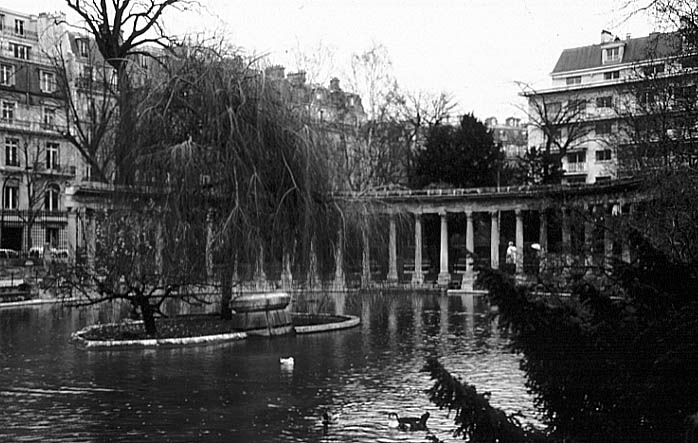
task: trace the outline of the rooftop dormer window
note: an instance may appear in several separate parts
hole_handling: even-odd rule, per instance
[[[602,59],[603,64],[614,63],[620,63],[622,56],[622,46],[615,46],[614,47],[604,48],[602,55],[603,61]]]
[[[78,39],[77,42],[79,52],[80,56],[85,57],[89,56],[88,55],[88,47],[87,40],[83,39]]]

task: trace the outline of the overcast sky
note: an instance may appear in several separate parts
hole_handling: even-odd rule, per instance
[[[339,79],[347,68],[351,53],[362,52],[374,42],[386,46],[393,62],[395,76],[402,87],[413,91],[450,92],[459,104],[459,112],[474,112],[480,119],[495,115],[501,120],[510,115],[523,116],[517,81],[540,87],[549,85],[549,75],[562,49],[599,43],[602,28],[622,37],[647,35],[652,29],[649,19],[639,16],[626,20],[628,12],[621,7],[625,0],[292,0],[201,0],[202,10],[167,16],[166,25],[176,33],[197,32],[224,34],[228,40],[251,54],[267,54],[272,62],[287,65],[289,70],[293,69],[294,52],[299,49],[311,51],[320,44],[334,51],[334,63]],[[33,13],[66,9],[62,0],[2,0],[3,7]]]

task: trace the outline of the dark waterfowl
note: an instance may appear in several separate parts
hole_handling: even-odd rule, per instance
[[[429,412],[425,412],[421,417],[408,417],[400,418],[397,413],[392,412],[388,416],[388,426],[391,428],[396,428],[403,431],[412,431],[427,430],[427,421],[430,415]]]

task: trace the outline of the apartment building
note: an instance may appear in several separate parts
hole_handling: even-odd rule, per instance
[[[527,138],[528,136],[526,124],[521,122],[521,119],[516,117],[509,117],[505,119],[504,123],[500,123],[496,117],[490,117],[485,120],[485,126],[491,131],[493,140],[496,145],[500,146],[504,153],[507,161],[514,162],[525,155],[528,145]]]
[[[617,178],[627,173],[619,156],[621,147],[632,147],[635,142],[632,126],[648,125],[647,121],[641,122],[637,120],[659,109],[659,95],[663,96],[663,104],[676,113],[678,83],[686,84],[686,79],[695,89],[693,57],[679,33],[655,33],[639,38],[619,38],[603,30],[600,42],[596,44],[563,50],[551,74],[552,87],[524,93],[529,101],[528,147],[547,147],[562,154],[563,183],[594,183]],[[658,81],[664,81],[663,93],[653,89]]]
[[[83,164],[80,155],[64,137],[70,127],[66,103],[66,89],[61,87],[56,62],[49,49],[56,47],[57,37],[68,39],[64,27],[55,23],[62,18],[47,14],[31,15],[0,8],[0,142],[4,154],[0,159],[0,247],[26,253],[33,247],[48,245],[57,248],[68,248],[72,244],[68,229],[68,216],[64,203],[64,193],[67,186],[74,182]],[[71,58],[70,51],[65,54]]]

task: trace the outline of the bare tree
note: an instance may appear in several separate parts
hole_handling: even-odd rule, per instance
[[[559,183],[563,173],[562,159],[572,150],[577,147],[590,135],[592,127],[585,119],[586,113],[587,98],[580,94],[574,94],[566,93],[563,99],[553,94],[540,93],[527,85],[521,83],[522,95],[528,97],[528,109],[523,109],[528,117],[529,123],[534,129],[534,134],[528,136],[533,139],[533,146],[537,148],[535,153],[541,157],[537,162],[543,170],[530,172],[530,177],[534,182],[549,183]]]
[[[143,1],[119,0],[98,2],[94,1],[82,2],[78,0],[66,0],[67,5],[83,19],[83,23],[78,27],[93,37],[99,51],[104,59],[116,72],[116,83],[118,115],[117,134],[114,138],[112,159],[114,164],[114,174],[116,182],[120,184],[133,184],[132,166],[136,160],[138,148],[134,145],[130,135],[136,121],[132,120],[136,115],[127,111],[134,105],[134,96],[130,65],[136,56],[149,56],[148,45],[167,46],[170,41],[161,25],[161,20],[164,13],[169,10],[183,9],[192,4],[187,0],[157,0]]]

